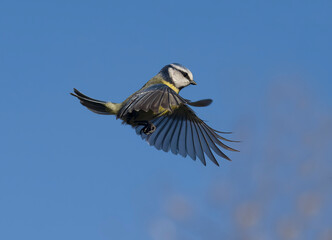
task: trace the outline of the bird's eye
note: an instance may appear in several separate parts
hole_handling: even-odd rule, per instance
[[[188,73],[184,72],[182,72],[182,74],[185,78],[189,79],[189,77]]]

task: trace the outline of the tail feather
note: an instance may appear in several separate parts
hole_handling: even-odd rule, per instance
[[[69,93],[73,96],[79,99],[81,104],[86,107],[91,111],[98,114],[109,115],[113,114],[109,112],[107,107],[106,104],[107,102],[94,99],[87,96],[83,94],[76,89],[74,87],[74,93]]]

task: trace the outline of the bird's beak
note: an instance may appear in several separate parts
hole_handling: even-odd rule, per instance
[[[190,84],[194,85],[198,85],[197,84],[194,80],[191,80]]]

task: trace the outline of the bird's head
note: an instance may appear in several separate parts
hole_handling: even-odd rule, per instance
[[[193,79],[193,75],[190,70],[180,64],[176,63],[171,64],[167,65],[161,69],[160,73],[165,80],[173,84],[176,88],[181,89],[191,84],[196,86],[196,82]]]

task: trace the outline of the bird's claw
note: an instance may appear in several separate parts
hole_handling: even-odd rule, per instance
[[[156,129],[156,126],[154,124],[150,123],[149,123],[140,131],[147,135],[149,135],[153,133]]]

